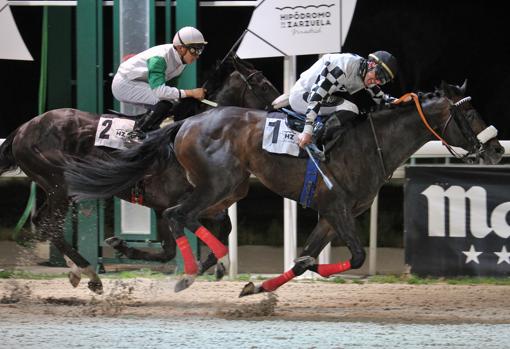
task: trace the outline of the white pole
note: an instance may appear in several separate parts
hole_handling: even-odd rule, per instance
[[[329,264],[331,259],[331,243],[328,243],[319,255],[318,258],[318,263],[321,264]]]
[[[288,270],[293,266],[297,251],[297,204],[295,201],[285,198],[284,201],[284,271]],[[286,56],[284,59],[284,93],[289,93],[296,80],[296,56]]]
[[[228,214],[230,218],[232,226],[232,229],[229,235],[228,243],[229,251],[229,277],[231,281],[237,277],[238,269],[238,246],[237,211],[237,203],[235,203],[228,208]]]
[[[377,233],[378,225],[377,227],[378,213],[378,196],[377,194],[371,206],[370,215],[370,226],[369,249],[369,275],[375,275],[377,271]]]
[[[287,199],[284,199],[284,271],[286,271],[293,267],[297,252],[297,205],[295,201]]]

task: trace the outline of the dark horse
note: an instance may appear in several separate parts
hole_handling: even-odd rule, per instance
[[[393,172],[426,142],[438,138],[449,146],[459,146],[490,164],[498,164],[505,151],[495,137],[495,129],[487,126],[465,96],[466,83],[461,87],[442,83],[441,88],[432,93],[413,95],[414,101],[384,108],[368,115],[368,120],[348,127],[348,131],[330,149],[328,162],[320,165],[335,185],[330,191],[320,179],[314,194],[312,208],[319,212],[320,219],[291,270],[258,286],[248,283],[240,296],[274,290],[307,269],[326,277],[350,269],[360,268],[365,260],[365,252],[355,232],[355,217],[368,209],[379,190]],[[162,212],[175,236],[182,235],[185,228],[198,233],[205,229],[196,219],[222,210],[245,196],[248,189],[250,174],[254,174],[267,188],[284,197],[298,201],[302,189],[306,168],[306,159],[272,154],[262,150],[262,138],[267,112],[237,107],[222,107],[210,110],[186,120],[182,124],[172,125],[160,130],[148,141],[121,154],[111,161],[84,164],[68,163],[70,191],[78,197],[99,196],[108,192],[106,188],[98,194],[99,187],[89,189],[89,184],[101,182],[102,177],[114,178],[118,183],[108,182],[110,196],[117,184],[142,178],[145,172],[140,164],[167,160],[168,153],[162,150],[162,144],[169,144],[174,139],[175,156],[186,172],[187,177],[194,187],[176,206]],[[351,251],[351,259],[336,264],[320,265],[314,261],[323,247],[336,236],[343,240]],[[190,271],[195,271],[192,259],[185,259]],[[132,170],[137,167],[141,170],[137,173]]]
[[[80,282],[82,272],[90,277],[89,288],[98,293],[102,291],[101,280],[87,261],[63,239],[63,221],[69,206],[68,191],[62,168],[65,158],[76,157],[102,158],[113,150],[102,147],[94,147],[94,141],[99,115],[73,109],[55,109],[38,116],[22,125],[8,136],[0,148],[0,174],[17,166],[43,189],[47,196],[47,200],[37,213],[34,220],[43,239],[49,238],[65,257],[72,270],[69,274],[70,281],[75,287]],[[233,105],[265,109],[270,107],[272,101],[278,96],[278,92],[262,73],[254,68],[251,64],[230,54],[226,59],[218,65],[204,86],[208,91],[208,98],[222,105]],[[155,209],[158,220],[158,229],[159,237],[162,241],[163,251],[159,253],[151,253],[130,248],[122,241],[113,239],[109,241],[113,246],[130,257],[165,262],[174,258],[176,252],[174,240],[169,232],[167,223],[161,223],[161,213],[165,209],[176,204],[178,198],[191,189],[182,169],[176,162],[166,162],[158,174],[140,180],[145,192],[143,205]],[[185,99],[174,108],[175,119],[181,119],[206,109],[206,105],[194,99]],[[217,223],[213,228],[219,229],[220,236],[228,237],[231,226],[227,213],[219,212],[209,224]],[[211,253],[201,266],[201,273],[216,263],[216,257]],[[130,201],[131,196],[131,187],[117,193],[117,197]]]

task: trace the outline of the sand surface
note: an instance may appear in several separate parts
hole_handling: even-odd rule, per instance
[[[455,323],[510,324],[510,287],[491,285],[448,285],[444,284],[424,285],[360,283],[364,281],[340,283],[302,280],[288,283],[274,293],[238,298],[238,294],[246,282],[236,281],[214,281],[198,280],[189,288],[179,293],[173,291],[177,276],[159,279],[138,278],[134,279],[103,279],[105,290],[103,295],[98,296],[87,289],[85,279],[74,289],[66,279],[40,280],[6,279],[0,280],[0,311],[2,315],[0,322],[15,318],[28,318],[40,315],[58,317],[128,316],[165,318],[186,317],[246,319],[256,319],[265,318],[291,320],[370,321],[385,323]]]

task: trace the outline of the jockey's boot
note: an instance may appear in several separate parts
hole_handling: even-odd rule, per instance
[[[168,101],[160,101],[151,109],[153,110],[148,110],[146,114],[142,115],[135,123],[134,127],[132,131],[128,133],[126,141],[126,145],[133,145],[141,143],[146,137],[146,132],[152,131],[158,129],[161,123],[170,113],[172,109],[173,104]]]

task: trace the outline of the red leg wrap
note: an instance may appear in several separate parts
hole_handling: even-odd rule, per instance
[[[331,275],[343,272],[350,269],[351,268],[350,261],[344,261],[346,262],[341,262],[337,264],[319,264],[317,270],[317,271],[320,275],[324,277],[328,277]]]
[[[198,267],[195,259],[190,245],[185,235],[180,237],[175,240],[182,255],[184,263],[184,272],[187,274],[196,274],[198,270]]]
[[[202,226],[195,231],[196,236],[198,236],[211,250],[218,259],[222,258],[224,256],[228,253],[228,248],[213,235],[209,230]]]
[[[269,280],[264,281],[262,284],[262,288],[266,291],[273,291],[275,290],[282,285],[289,281],[295,277],[294,273],[292,269],[288,271],[279,276]]]

